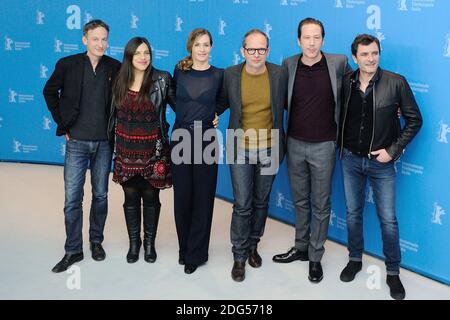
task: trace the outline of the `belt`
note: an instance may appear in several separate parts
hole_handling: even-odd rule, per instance
[[[211,122],[207,122],[197,121],[195,123],[191,122],[180,122],[176,121],[174,125],[175,127],[189,129],[193,130],[194,129],[206,129],[213,128],[212,120]]]
[[[368,159],[372,159],[372,155],[369,153],[368,153],[351,148],[345,146],[344,148],[351,152],[351,153],[360,157],[366,158]]]

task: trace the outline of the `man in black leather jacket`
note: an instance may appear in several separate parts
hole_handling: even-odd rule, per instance
[[[373,189],[374,199],[382,230],[383,250],[387,272],[387,283],[390,288],[390,294],[395,299],[404,299],[405,291],[399,277],[399,267],[401,258],[398,226],[395,210],[395,172],[394,161],[400,157],[406,146],[418,132],[422,124],[421,115],[413,94],[406,80],[403,76],[379,68],[380,44],[378,39],[370,35],[363,34],[356,37],[352,44],[352,56],[359,69],[345,76],[342,87],[342,108],[340,126],[340,151],[347,211],[347,219],[349,262],[340,275],[340,279],[345,282],[352,281],[362,267],[362,255],[364,246],[362,217],[364,205],[366,182],[368,178]],[[401,127],[398,115],[399,108],[406,124]]]
[[[104,55],[107,46],[109,26],[100,20],[93,20],[85,24],[83,31],[83,43],[86,47],[87,52],[62,58],[57,63],[54,71],[44,87],[43,92],[48,108],[58,126],[56,133],[59,137],[64,135],[66,140],[66,151],[64,165],[65,202],[64,210],[66,233],[65,254],[61,261],[52,269],[53,273],[66,271],[73,264],[83,259],[82,227],[83,215],[82,205],[83,197],[83,190],[87,168],[91,170],[92,200],[90,214],[89,240],[93,259],[97,261],[104,260],[106,255],[102,246],[104,229],[107,213],[107,203],[108,181],[111,168],[111,160],[112,154],[107,132],[111,98],[111,85],[116,74],[120,67],[120,62],[114,59]]]

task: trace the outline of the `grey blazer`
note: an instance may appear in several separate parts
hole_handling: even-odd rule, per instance
[[[286,70],[282,67],[278,65],[266,62],[266,66],[268,71],[269,76],[271,100],[271,105],[273,129],[279,129],[279,159],[281,164],[285,151],[285,136],[283,124],[283,117],[284,111],[287,101],[287,87],[288,79]],[[216,111],[218,115],[222,114],[227,108],[230,108],[229,129],[236,129],[241,128],[242,109],[241,96],[241,74],[244,63],[232,66],[224,70],[223,85],[222,90],[217,104]]]
[[[335,103],[335,121],[338,129],[339,127],[341,101],[341,95],[342,79],[345,74],[352,71],[352,69],[348,63],[348,58],[344,55],[322,53],[324,54],[329,72]],[[291,107],[291,103],[297,67],[300,56],[299,53],[284,60],[282,64],[287,70],[289,78],[288,83],[288,104],[287,121],[286,125],[288,130],[289,126]]]

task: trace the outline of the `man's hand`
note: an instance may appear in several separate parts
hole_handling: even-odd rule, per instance
[[[70,137],[69,134],[66,133],[65,136],[66,142],[70,141]]]
[[[386,149],[379,149],[381,150],[372,151],[371,154],[377,156],[376,159],[378,161],[382,163],[386,163],[392,160],[392,158],[386,151]]]
[[[219,118],[217,114],[218,113],[215,113],[215,117],[213,121],[213,124],[214,128],[217,128],[219,123]]]

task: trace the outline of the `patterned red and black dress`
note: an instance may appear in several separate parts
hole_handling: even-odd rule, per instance
[[[155,108],[151,102],[137,103],[138,92],[129,90],[123,106],[117,110],[117,117],[115,133],[116,137],[115,151],[116,155],[113,177],[114,182],[122,184],[132,179],[142,181],[142,178],[152,186],[159,189],[168,188],[172,186],[172,178],[170,170],[170,151],[168,146],[162,144],[158,118],[155,111]]]

